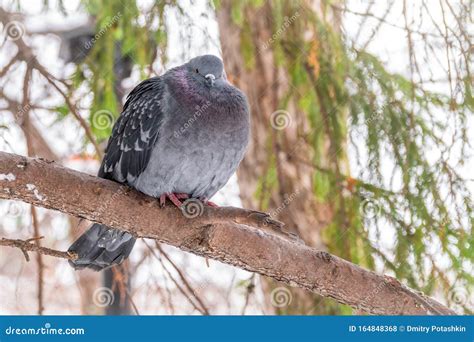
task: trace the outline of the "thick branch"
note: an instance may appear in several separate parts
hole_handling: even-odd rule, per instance
[[[201,215],[194,218],[188,218],[172,205],[161,209],[157,200],[116,183],[64,168],[52,162],[0,152],[0,198],[21,200],[39,206],[56,210],[127,231],[139,237],[151,238],[177,247],[183,250],[220,261],[246,270],[267,276],[288,284],[306,289],[369,313],[378,314],[454,314],[454,312],[431,298],[407,288],[394,278],[378,275],[330,254],[306,246],[283,233],[273,234],[281,231],[281,225],[263,214],[249,210],[226,207],[219,208],[203,207]]]

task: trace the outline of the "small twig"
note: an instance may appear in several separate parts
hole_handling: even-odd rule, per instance
[[[161,257],[155,253],[155,252],[151,246],[147,244],[147,243],[144,239],[143,241],[146,246],[150,251],[152,256],[157,260],[159,261],[169,278],[175,285],[179,291],[195,309],[203,315],[209,315],[206,308],[203,309],[201,306],[196,303],[191,299],[195,297],[190,295],[189,295],[176,279],[175,279],[171,273],[167,268],[164,263]]]
[[[37,253],[36,258],[38,270],[38,277],[37,281],[38,287],[38,315],[42,315],[44,310],[44,281],[43,283],[44,276],[44,266],[42,257],[42,253]],[[39,237],[39,226],[38,219],[35,206],[31,205],[31,216],[34,229],[34,234]],[[36,246],[41,247],[40,243],[40,239],[34,239]]]
[[[76,119],[80,125],[84,130],[86,135],[90,141],[92,143],[100,160],[103,157],[102,152],[94,136],[90,127],[85,120],[80,114],[77,110],[76,106],[71,101],[68,95],[56,84],[56,80],[53,75],[52,75],[44,69],[37,69],[46,79],[59,93],[64,99],[66,104],[68,107],[71,113]]]
[[[23,253],[27,261],[31,261],[29,257],[28,252],[36,252],[41,254],[70,260],[74,260],[78,257],[76,253],[70,252],[65,252],[39,246],[31,242],[44,238],[41,236],[39,237],[34,237],[26,240],[1,238],[0,242],[0,246],[15,247],[20,249]]]
[[[31,132],[28,128],[30,124],[29,114],[30,104],[29,92],[32,73],[32,69],[27,65],[23,82],[23,92],[22,107],[24,110],[22,123],[21,124],[24,129],[28,154],[30,156],[34,155],[34,150],[31,136]],[[43,279],[44,269],[42,257],[41,253],[37,253],[36,259],[38,270],[37,276],[38,298],[38,315],[42,315],[44,309],[43,302],[44,286]],[[36,236],[40,236],[39,229],[39,224],[36,212],[36,208],[32,205],[30,209],[34,235]],[[39,239],[35,239],[34,241],[37,246],[41,247]],[[25,256],[28,255],[24,252]]]
[[[18,52],[14,59],[23,60],[27,64],[29,68],[37,70],[46,80],[64,99],[66,104],[73,115],[84,130],[86,135],[94,147],[99,159],[102,159],[102,152],[96,140],[90,127],[84,118],[82,118],[75,105],[70,99],[68,95],[57,83],[58,82],[62,84],[68,88],[69,87],[65,81],[57,78],[48,71],[38,60],[34,52],[20,36],[14,42],[18,49]],[[9,19],[10,14],[4,10],[0,8],[0,22],[7,23]]]
[[[120,297],[120,304],[122,307],[124,302],[128,297],[128,299],[136,314],[136,315],[140,315],[137,307],[132,297],[132,295],[128,288],[127,283],[129,282],[128,278],[129,274],[126,270],[129,263],[120,265],[122,266],[112,268],[113,278],[113,282],[111,288],[113,291],[118,290]],[[115,285],[119,286],[116,290]]]
[[[8,71],[19,59],[19,53],[17,53],[4,68],[0,70],[0,78],[2,78]]]
[[[195,298],[199,304],[202,308],[206,315],[210,315],[209,311],[203,301],[198,295],[196,289],[195,291],[189,283],[189,282],[186,278],[183,273],[180,269],[172,260],[167,254],[161,247],[159,243],[155,240],[155,245],[160,252],[173,267],[176,271],[181,279],[183,283],[188,290]],[[207,257],[206,260],[207,262]]]
[[[245,315],[246,310],[249,304],[250,298],[250,297],[254,292],[255,286],[254,281],[255,277],[255,273],[251,275],[251,276],[249,279],[249,283],[246,287],[245,303],[241,311],[241,315]]]

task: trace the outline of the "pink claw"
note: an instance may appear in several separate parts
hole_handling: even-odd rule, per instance
[[[180,200],[185,199],[189,199],[191,195],[184,193],[164,193],[159,197],[160,205],[161,207],[165,207],[167,197],[176,207],[180,208],[183,204]],[[199,198],[203,203],[211,207],[219,207],[218,205],[213,202],[210,201],[206,198]]]
[[[170,199],[170,200],[175,206],[179,208],[182,206],[182,201],[181,203],[180,199],[185,199],[189,198],[189,195],[184,193],[164,193],[166,194],[162,194],[159,199],[161,208],[162,207],[164,207],[166,202],[166,198]]]
[[[215,207],[215,208],[219,207],[218,205],[213,202],[210,201],[206,198],[200,198],[201,201],[205,204],[211,207]]]
[[[189,194],[183,193],[175,193],[176,197],[179,199],[188,199],[190,198]]]

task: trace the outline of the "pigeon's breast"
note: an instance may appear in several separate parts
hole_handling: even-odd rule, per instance
[[[135,187],[139,190],[152,196],[157,197],[166,192],[185,193],[189,194],[193,197],[211,197],[226,184],[228,180],[235,171],[243,156],[248,143],[249,133],[249,116],[245,99],[241,93],[237,93],[227,101],[207,99],[197,102],[191,107],[182,104],[173,99],[168,104],[167,118],[162,125],[159,138],[154,148],[148,165],[143,173],[137,180]]]

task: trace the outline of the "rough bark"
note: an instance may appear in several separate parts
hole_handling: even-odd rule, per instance
[[[158,201],[119,184],[61,167],[53,162],[0,152],[0,198],[21,200],[34,205],[56,210],[127,231],[139,237],[150,238],[198,255],[210,258],[296,286],[333,299],[362,311],[375,314],[454,314],[454,312],[431,298],[409,289],[393,278],[379,275],[332,255],[307,246],[282,234],[272,234],[270,230],[281,231],[281,225],[264,214],[250,210],[227,207],[218,208],[198,207],[200,215],[194,218],[188,218],[178,209],[170,205],[160,209]]]

